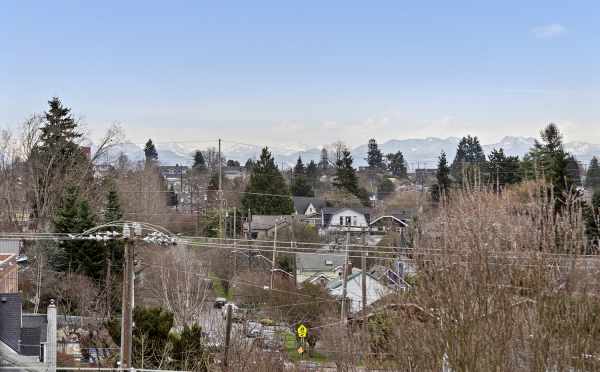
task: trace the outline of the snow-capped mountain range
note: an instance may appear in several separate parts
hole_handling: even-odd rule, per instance
[[[421,139],[390,140],[379,144],[379,148],[385,154],[398,151],[402,151],[411,168],[421,167],[434,168],[437,163],[437,159],[441,151],[445,151],[451,163],[460,139],[455,137],[441,138],[430,137]],[[164,165],[191,165],[193,158],[193,153],[198,149],[204,151],[207,147],[207,143],[177,142],[156,143],[160,163]],[[269,147],[278,165],[286,167],[294,165],[299,155],[306,164],[312,160],[319,162],[322,147],[304,148],[282,147]],[[494,149],[503,148],[508,155],[517,155],[521,157],[533,146],[535,139],[531,137],[516,137],[508,136],[496,143],[482,145],[487,155]],[[248,158],[257,159],[263,146],[257,145],[225,143],[222,149],[224,158],[240,161],[243,165]],[[112,163],[122,152],[132,161],[139,161],[144,159],[143,144],[126,143],[113,146],[110,150],[106,160]],[[600,156],[600,145],[581,142],[569,142],[564,144],[566,149],[584,163],[588,163],[593,156]],[[355,166],[366,165],[367,143],[351,149]],[[333,145],[325,145],[331,154]]]

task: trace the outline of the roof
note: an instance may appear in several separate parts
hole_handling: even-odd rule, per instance
[[[292,197],[293,202],[295,210],[299,213],[304,214],[311,203],[317,210],[320,210],[326,206],[325,200],[320,199],[312,197]]]
[[[406,221],[411,219],[417,214],[417,210],[415,209],[409,208],[407,209],[393,209],[386,212],[387,213],[384,214],[393,216],[401,220]]]
[[[13,254],[6,254],[2,253],[1,255],[0,253],[0,263],[2,263],[6,260],[7,260],[13,256]]]
[[[379,216],[370,222],[370,225],[372,225],[383,219],[388,218],[393,220],[405,226],[405,227],[408,226],[406,222],[403,220],[396,217],[392,215],[382,215],[380,216]]]
[[[0,240],[0,254],[18,254],[20,253],[20,249],[22,245],[22,241],[19,239],[7,239],[5,240]]]
[[[344,210],[350,210],[363,214],[369,214],[371,213],[370,209],[366,208],[345,207],[339,208],[337,208],[327,207],[322,209],[324,215],[333,215],[340,212]]]
[[[274,227],[277,221],[279,227],[282,224],[287,224],[292,221],[293,217],[289,215],[253,215],[251,219],[251,227],[253,231],[258,230],[266,230]]]
[[[340,254],[316,254],[311,252],[309,253],[296,253],[296,265],[298,270],[305,271],[333,271],[336,267],[343,266],[345,262],[345,257]]]
[[[327,284],[327,288],[328,290],[332,290],[337,288],[343,284],[343,279],[338,279]],[[348,276],[346,281],[348,282],[354,279],[362,274],[362,270],[354,268],[352,274]],[[379,281],[374,276],[367,272],[366,276],[376,281]]]

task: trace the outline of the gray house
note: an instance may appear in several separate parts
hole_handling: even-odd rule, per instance
[[[43,361],[47,339],[47,318],[46,314],[22,314],[22,302],[19,294],[12,293],[10,294],[0,294],[0,342],[21,356],[34,357],[36,360]]]
[[[345,261],[345,257],[343,254],[323,253],[323,254],[311,252],[312,253],[296,253],[296,279],[298,284],[306,282],[313,284],[325,285],[331,281],[336,280],[340,277]]]

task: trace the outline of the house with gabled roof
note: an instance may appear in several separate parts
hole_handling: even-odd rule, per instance
[[[414,217],[416,213],[416,210],[410,209],[394,209],[379,214],[373,217],[369,224],[372,233],[386,233],[392,231],[401,232],[409,226],[410,222]]]
[[[345,257],[342,253],[324,252],[309,252],[305,253],[296,253],[296,278],[298,285],[307,282],[314,284],[319,284],[324,286],[331,281],[338,279],[342,270],[345,261]]]
[[[318,198],[312,197],[292,197],[293,202],[294,204],[295,214],[300,215],[311,217],[311,216],[320,215],[322,208],[326,207],[326,201]]]
[[[362,308],[362,271],[358,269],[354,269],[350,275],[348,275],[346,283],[346,300],[349,301],[349,307],[350,313],[354,313],[359,312]],[[385,283],[379,280],[373,275],[367,272],[365,276],[366,284],[366,306],[370,305],[387,295],[393,292],[393,289]],[[329,282],[326,287],[331,295],[340,299],[342,299],[343,291],[343,286],[344,280],[341,278],[334,281]]]
[[[321,214],[321,226],[324,231],[337,231],[344,230],[342,231],[360,232],[368,229],[371,217],[371,213],[369,209],[361,208],[353,208],[349,207],[341,208],[331,208],[327,207],[322,209]]]

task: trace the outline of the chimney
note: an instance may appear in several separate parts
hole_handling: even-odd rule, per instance
[[[346,274],[348,278],[352,273],[352,263],[350,262],[348,262],[346,268],[347,271]]]

